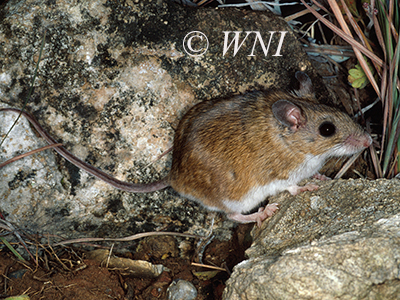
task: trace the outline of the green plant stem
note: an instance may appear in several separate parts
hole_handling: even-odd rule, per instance
[[[0,238],[0,239],[7,247],[19,260],[24,261],[25,261],[25,260],[9,243],[5,238],[1,237]]]

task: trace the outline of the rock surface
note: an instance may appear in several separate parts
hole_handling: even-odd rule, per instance
[[[224,299],[379,299],[398,299],[400,292],[399,270],[400,250],[400,180],[394,179],[373,181],[359,180],[325,182],[318,191],[311,193],[304,193],[296,197],[285,197],[284,193],[273,200],[282,203],[282,210],[269,221],[263,223],[263,228],[253,230],[254,241],[252,247],[247,250],[248,259],[235,267],[224,294]]]
[[[327,99],[325,88],[321,85],[300,45],[283,20],[270,14],[228,9],[188,9],[172,2],[138,1],[117,2],[104,0],[76,2],[27,0],[23,1],[8,1],[0,12],[0,65],[0,107],[22,107],[27,97],[44,35],[45,43],[32,96],[27,103],[26,110],[32,113],[52,136],[79,157],[120,179],[139,182],[149,182],[165,176],[169,170],[170,156],[156,159],[171,146],[175,127],[186,110],[198,101],[244,92],[250,89],[273,86],[288,89],[297,70],[305,70],[314,81],[319,99]],[[203,234],[207,227],[207,211],[169,190],[146,194],[134,194],[119,191],[80,170],[49,150],[0,169],[0,195],[2,199],[0,209],[9,220],[26,229],[62,235],[69,238],[80,236],[121,236],[143,231],[164,230],[190,231]],[[254,56],[250,56],[254,40],[249,37],[234,57],[232,49],[223,55],[224,31],[259,31],[267,43],[270,31],[288,31],[282,44],[281,56],[275,56],[280,36],[275,34],[266,57],[258,44]],[[2,146],[1,161],[46,144],[34,134],[22,118]],[[196,58],[186,54],[183,47],[184,37],[193,29],[207,34],[209,47],[205,55]],[[15,113],[0,112],[0,128],[2,138],[10,126]],[[229,230],[233,222],[226,222],[221,228]]]
[[[60,2],[27,0],[23,1],[9,1],[0,10],[0,107],[22,107],[27,96],[38,59],[41,40],[46,32],[45,44],[33,93],[26,107],[54,137],[79,157],[121,179],[139,182],[156,180],[168,173],[170,155],[156,159],[171,146],[174,130],[180,117],[196,102],[243,92],[252,89],[275,87],[291,89],[295,71],[304,70],[312,77],[319,99],[329,103],[327,92],[315,74],[300,45],[282,20],[266,12],[261,13],[229,9],[188,9],[166,1],[136,1],[116,2],[106,1]],[[400,188],[398,180],[380,181],[353,180],[323,182],[319,191],[303,193],[295,198],[284,192],[270,200],[282,204],[278,214],[253,231],[254,244],[247,252],[249,259],[236,267],[225,291],[225,299],[395,299],[399,293],[399,258]],[[122,236],[144,231],[165,230],[203,234],[208,232],[210,217],[206,210],[168,190],[147,194],[133,194],[119,191],[81,171],[48,149],[0,169],[0,210],[8,220],[27,231],[56,234],[69,238],[88,236]],[[248,39],[235,57],[231,51],[223,55],[223,31],[260,31],[267,41],[269,31],[288,31],[282,46],[280,57],[274,56],[279,39],[275,36],[268,56],[264,56],[259,46],[255,56],[249,56],[253,45]],[[0,161],[45,145],[44,141],[33,132],[26,120],[22,118],[13,129],[0,150]],[[183,38],[192,30],[203,31],[211,44],[205,56],[192,57],[183,50]],[[16,118],[14,113],[0,112],[0,137],[4,136]],[[216,220],[218,238],[228,237],[233,223],[223,217]]]

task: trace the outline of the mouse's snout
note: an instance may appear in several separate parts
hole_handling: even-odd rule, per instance
[[[365,134],[366,138],[364,142],[364,146],[365,148],[369,147],[372,143],[372,139],[370,135],[369,134],[365,132]]]
[[[363,134],[352,134],[347,137],[345,141],[345,144],[355,149],[356,150],[361,150],[370,146],[372,142],[372,138],[371,137],[368,133],[364,132]]]

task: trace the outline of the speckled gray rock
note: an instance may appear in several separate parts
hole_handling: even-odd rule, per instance
[[[249,259],[236,266],[224,294],[224,299],[399,299],[400,291],[400,272],[399,268],[400,254],[400,180],[395,179],[374,181],[360,180],[325,182],[318,191],[311,193],[304,193],[296,197],[288,197],[283,194],[279,195],[275,200],[282,203],[282,211],[269,221],[264,223],[263,228],[252,231],[255,238],[253,245],[247,252]]]
[[[168,171],[171,156],[156,159],[172,145],[173,133],[179,119],[189,107],[201,100],[225,96],[260,87],[290,87],[296,70],[305,70],[316,84],[317,97],[325,99],[326,90],[319,82],[302,48],[284,21],[266,12],[260,13],[230,9],[188,9],[168,1],[131,1],[119,2],[102,0],[75,2],[66,1],[10,0],[0,11],[0,107],[21,107],[28,93],[44,32],[46,40],[33,94],[26,107],[53,136],[77,156],[119,178],[128,181],[152,181],[164,176]],[[66,237],[123,235],[152,230],[172,230],[202,233],[208,229],[207,211],[167,190],[148,194],[133,194],[119,191],[83,172],[49,150],[1,169],[0,209],[8,219],[22,228],[62,235]],[[231,51],[223,55],[223,31],[258,31],[269,41],[269,31],[287,31],[281,50],[282,56],[275,56],[280,36],[275,34],[268,57],[263,56],[261,46],[256,48],[255,56],[249,56],[254,42],[249,37],[235,57]],[[42,140],[34,135],[25,122],[12,133],[13,141],[7,140],[0,153],[1,161],[44,144]],[[199,30],[206,34],[210,43],[209,49],[204,56],[195,58],[186,54],[183,48],[183,38],[192,30]],[[1,112],[0,117],[0,129],[3,136],[13,114]],[[219,228],[229,228],[233,223],[227,223]]]

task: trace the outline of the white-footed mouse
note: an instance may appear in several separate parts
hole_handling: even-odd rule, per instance
[[[336,109],[315,102],[310,78],[304,72],[297,72],[296,77],[300,84],[300,89],[294,94],[278,90],[252,92],[230,98],[205,101],[194,106],[183,116],[177,128],[174,140],[171,172],[162,180],[147,184],[139,184],[124,182],[113,177],[77,158],[63,147],[53,148],[62,156],[78,167],[119,189],[135,193],[151,192],[170,186],[181,195],[197,202],[211,210],[225,212],[230,219],[243,223],[256,222],[260,225],[262,221],[273,214],[278,208],[277,204],[270,204],[255,213],[247,215],[242,214],[254,209],[269,196],[287,190],[293,195],[308,190],[314,190],[319,187],[312,184],[300,187],[296,184],[306,178],[313,176],[321,177],[318,172],[328,158],[336,156],[349,156],[362,150],[370,145],[373,139],[346,114]],[[39,124],[30,114],[23,112],[25,116],[48,143],[57,143]],[[1,110],[21,112],[17,109],[6,108]]]

